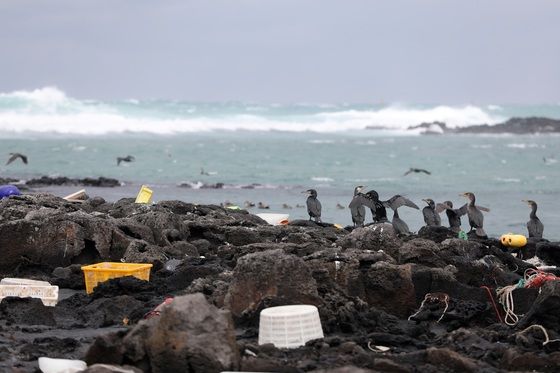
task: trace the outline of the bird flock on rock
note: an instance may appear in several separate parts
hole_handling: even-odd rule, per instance
[[[401,195],[396,195],[385,201],[380,200],[378,194],[374,189],[363,194],[364,186],[359,184],[354,190],[353,197],[349,205],[353,226],[358,227],[364,226],[366,215],[366,208],[370,209],[374,223],[389,223],[387,216],[386,208],[393,209],[393,216],[391,222],[397,234],[406,235],[411,233],[405,221],[400,218],[397,209],[404,206],[419,210],[418,206],[409,199]],[[445,201],[440,204],[429,198],[422,199],[427,205],[421,210],[426,226],[441,226],[441,219],[440,214],[445,211],[448,218],[449,228],[456,233],[461,232],[461,217],[467,215],[470,227],[469,233],[473,231],[480,237],[488,236],[483,228],[484,218],[483,212],[489,212],[489,209],[476,204],[476,197],[471,191],[460,194],[469,201],[456,210],[451,201]],[[529,220],[526,224],[529,238],[543,238],[544,225],[537,216],[537,203],[532,200],[523,200],[531,209]],[[316,189],[309,189],[304,192],[308,195],[306,203],[309,219],[322,224],[321,216],[322,208]],[[27,166],[29,157],[21,153],[10,153],[6,166],[19,159]],[[135,161],[135,157],[131,155],[116,158],[118,167],[122,162],[128,163]],[[423,173],[430,175],[430,171],[411,167],[403,176],[413,173]],[[260,209],[269,209],[269,205],[259,202],[257,206]],[[200,175],[212,175],[216,172],[208,172],[201,168]],[[245,208],[255,207],[254,203],[246,200]],[[337,202],[336,209],[345,209],[342,205]],[[283,204],[283,208],[291,209],[291,205]],[[298,203],[295,207],[304,207]]]
[[[349,207],[354,228],[365,226],[366,208],[370,209],[372,215],[373,223],[391,223],[397,234],[402,235],[410,234],[409,226],[398,216],[398,209],[403,206],[419,210],[418,206],[411,200],[401,195],[395,195],[387,200],[380,200],[378,194],[374,189],[363,194],[364,186],[360,185],[354,189],[354,194]],[[440,214],[445,211],[448,218],[449,228],[456,233],[461,232],[461,217],[467,215],[470,228],[469,233],[473,232],[479,237],[487,237],[484,227],[484,217],[483,212],[490,212],[488,208],[477,205],[474,193],[466,192],[459,195],[466,198],[468,202],[455,210],[451,201],[437,203],[430,198],[422,199],[427,204],[422,210],[423,219],[427,226],[442,226]],[[537,208],[537,202],[530,200],[524,201],[531,208],[530,219],[527,223],[528,237],[540,239],[543,237],[544,226],[536,214]],[[317,198],[318,194],[315,189],[310,189],[302,193],[308,193],[307,208],[310,220],[321,223],[321,204]],[[386,207],[393,210],[393,216],[391,222],[387,217]]]

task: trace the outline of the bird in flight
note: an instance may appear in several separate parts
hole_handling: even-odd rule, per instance
[[[117,165],[119,166],[121,162],[131,162],[135,160],[134,156],[128,155],[125,157],[117,157]]]
[[[10,154],[10,158],[8,160],[6,164],[7,165],[19,158],[23,161],[24,164],[28,164],[28,160],[27,156],[20,153],[8,153]]]
[[[406,172],[405,172],[403,176],[405,176],[413,172],[416,173],[424,173],[428,175],[432,175],[430,174],[432,173],[424,169],[415,168],[411,168]]]

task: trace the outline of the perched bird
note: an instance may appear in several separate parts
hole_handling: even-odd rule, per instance
[[[398,209],[395,209],[394,212],[392,222],[393,227],[396,233],[400,235],[406,235],[410,234],[410,231],[408,226],[405,221],[404,221],[399,217],[398,213]]]
[[[415,168],[411,168],[403,174],[403,176],[407,176],[409,174],[413,172],[416,173],[424,173],[428,175],[432,175],[430,174],[432,173],[424,169]]]
[[[125,156],[127,157],[117,157],[117,165],[119,166],[121,162],[130,162],[135,161],[135,157],[130,155]]]
[[[444,209],[438,210],[435,203],[432,199],[421,199],[428,204],[422,210],[423,217],[425,222],[427,226],[441,226],[441,219],[439,213]]]
[[[385,222],[388,221],[387,216],[386,209],[382,201],[380,201],[378,193],[374,190],[370,190],[364,195],[373,202],[375,208],[370,208],[372,213],[373,221],[375,223]]]
[[[28,164],[28,160],[27,156],[20,153],[10,153],[9,152],[10,156],[6,164],[7,165],[11,163],[17,159],[20,158],[24,164]]]
[[[384,201],[379,200],[379,194],[374,190],[370,190],[364,195],[374,203],[375,209],[371,209],[372,214],[374,223],[388,222],[386,208],[390,208],[394,210],[394,211],[400,207],[405,206],[417,209],[420,209],[415,203],[405,197],[399,195],[395,195],[388,200]],[[398,218],[398,212],[397,215]]]
[[[467,204],[464,204],[461,208],[457,209],[453,209],[453,203],[450,201],[445,201],[440,205],[443,205],[448,218],[450,230],[458,234],[461,230],[461,217],[467,213]]]
[[[373,202],[362,193],[364,187],[360,185],[354,189],[354,195],[352,200],[348,206],[350,209],[352,220],[354,227],[360,227],[364,225],[366,209],[365,211],[366,206],[375,211],[375,206]]]
[[[393,209],[394,212],[392,221],[391,221],[394,229],[397,234],[406,235],[410,233],[409,228],[405,221],[400,218],[398,214],[398,208],[404,206],[410,207],[416,209],[420,208],[413,202],[405,197],[399,195],[395,195],[388,200],[382,203],[384,206]]]
[[[261,202],[258,202],[257,207],[260,209],[268,209],[270,208],[269,205],[267,205]]]
[[[529,237],[533,237],[535,238],[542,239],[543,237],[544,225],[536,215],[537,207],[537,203],[532,200],[524,200],[531,208],[530,218],[526,225],[528,230]]]
[[[309,216],[309,220],[313,220],[316,222],[321,222],[321,213],[322,207],[320,202],[317,198],[317,191],[313,188],[301,193],[307,193],[308,197],[306,201],[307,209]]]
[[[469,201],[466,208],[470,226],[472,231],[474,229],[477,236],[482,237],[486,237],[487,235],[483,228],[483,224],[484,218],[482,211],[489,212],[490,210],[484,207],[478,206],[475,204],[476,200],[475,195],[469,191],[459,195],[466,197]]]
[[[282,208],[287,209],[292,209],[292,206],[288,205],[290,204],[284,203],[282,204]]]

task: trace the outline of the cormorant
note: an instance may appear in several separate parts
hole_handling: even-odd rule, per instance
[[[394,213],[392,221],[392,224],[397,234],[409,234],[410,232],[407,224],[399,217],[398,212],[398,208],[403,206],[407,206],[412,208],[419,209],[419,208],[416,204],[405,197],[400,195],[396,195],[391,198],[383,203],[384,206],[393,209]]]
[[[365,219],[365,212],[366,214],[365,206],[369,206],[372,210],[375,210],[375,206],[370,199],[368,199],[362,192],[363,186],[359,185],[354,190],[354,194],[353,198],[348,207],[350,208],[352,220],[354,227],[359,227],[363,226]]]
[[[403,176],[407,176],[409,174],[413,172],[416,173],[424,173],[428,175],[432,175],[430,174],[432,173],[424,169],[412,168],[411,168],[406,172],[405,172]]]
[[[374,223],[388,222],[386,210],[386,206],[394,210],[395,210],[402,206],[407,206],[412,208],[419,209],[417,205],[405,197],[400,195],[396,195],[385,201],[380,201],[378,193],[374,190],[371,190],[364,195],[374,203],[375,209],[371,209],[372,214]]]
[[[543,236],[544,226],[536,214],[537,208],[537,203],[532,200],[524,200],[531,208],[530,218],[526,225],[528,230],[529,237],[533,237],[535,238],[542,239]]]
[[[429,199],[421,199],[428,204],[422,210],[423,217],[425,222],[427,226],[441,226],[441,219],[439,213],[445,208],[438,209],[434,201],[428,198]]]
[[[408,235],[410,232],[408,225],[399,217],[397,209],[395,209],[394,212],[393,216],[392,223],[394,229],[397,234]]]
[[[450,228],[453,232],[458,233],[461,231],[461,216],[467,214],[467,204],[464,204],[461,208],[457,209],[453,209],[453,203],[450,201],[445,201],[440,205],[443,205],[448,219]]]
[[[27,156],[20,153],[10,153],[9,152],[10,156],[6,164],[7,165],[19,158],[23,161],[24,164],[28,164],[28,160]]]
[[[130,155],[125,156],[127,157],[117,157],[117,165],[119,166],[121,162],[131,162],[135,160],[135,157]]]
[[[477,236],[482,237],[486,237],[487,235],[483,228],[483,223],[484,217],[482,211],[487,211],[488,213],[489,209],[483,207],[475,206],[476,199],[474,194],[470,192],[466,192],[459,195],[465,197],[470,201],[467,205],[467,213],[471,230],[475,230]]]
[[[317,198],[317,191],[314,189],[310,189],[304,192],[308,194],[308,197],[306,201],[307,209],[309,216],[309,220],[313,220],[319,223],[321,222],[321,213],[322,207],[320,202]]]

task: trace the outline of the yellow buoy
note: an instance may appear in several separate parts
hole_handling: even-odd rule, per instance
[[[509,233],[508,234],[501,235],[500,240],[503,246],[510,247],[524,247],[527,243],[527,239],[524,235]]]

